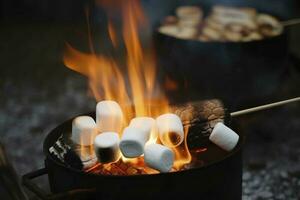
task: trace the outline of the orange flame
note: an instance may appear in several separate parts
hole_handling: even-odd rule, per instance
[[[174,170],[178,170],[186,164],[190,163],[192,159],[192,157],[188,148],[187,139],[189,129],[189,125],[188,125],[184,127],[184,141],[177,147],[172,149],[175,153],[175,159],[174,166],[172,166],[176,169]]]
[[[90,25],[88,22],[88,28],[89,42],[91,53],[84,53],[77,50],[69,44],[66,44],[66,50],[64,56],[64,64],[69,68],[77,72],[82,74],[88,78],[90,90],[97,101],[106,100],[114,100],[120,104],[125,114],[125,123],[128,124],[129,120],[137,116],[149,116],[156,117],[161,114],[165,113],[169,111],[168,100],[158,88],[155,65],[156,66],[154,54],[151,48],[146,50],[144,49],[139,36],[139,31],[147,29],[147,21],[140,3],[138,0],[117,0],[111,1],[105,0],[97,1],[97,3],[106,9],[112,9],[120,11],[123,21],[123,25],[122,38],[117,38],[116,29],[116,25],[108,13],[108,24],[107,31],[113,47],[117,48],[123,40],[126,50],[126,60],[124,65],[127,67],[125,72],[121,71],[120,63],[121,61],[112,56],[104,55],[95,53],[91,40]],[[191,161],[191,157],[185,139],[184,143],[174,150],[176,157],[175,167],[177,168]],[[134,107],[133,110],[127,106],[131,104]],[[151,138],[151,141],[155,141],[157,138]]]

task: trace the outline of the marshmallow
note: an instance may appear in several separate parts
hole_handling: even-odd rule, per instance
[[[175,25],[163,25],[165,26],[161,26],[158,31],[163,34],[171,36],[176,37],[176,36],[179,32],[179,30],[177,26]]]
[[[195,27],[200,24],[203,14],[200,8],[195,6],[181,6],[176,9],[176,15],[178,16],[179,20],[178,25],[183,28],[184,27],[188,27],[192,28]]]
[[[201,21],[199,20],[201,19],[180,19],[178,22],[178,26],[181,28],[194,28],[199,25]]]
[[[197,33],[197,29],[192,27],[185,27],[181,29],[180,30],[177,34],[176,37],[182,39],[194,39],[196,37]]]
[[[269,36],[275,36],[280,35],[283,31],[283,27],[279,21],[274,17],[270,15],[266,14],[259,14],[256,20],[259,26],[260,26],[260,30],[264,35]]]
[[[160,139],[162,143],[166,146],[170,147],[174,147],[179,145],[183,142],[184,138],[184,131],[183,126],[181,120],[178,116],[174,114],[168,113],[169,114],[164,114],[159,116],[156,120]]]
[[[123,155],[128,158],[134,158],[139,156],[143,154],[144,152],[144,148],[145,144],[148,140],[150,135],[150,132],[145,131],[144,129],[133,127],[128,127],[124,129],[120,144],[120,148]]]
[[[213,7],[212,11],[214,15],[220,15],[225,17],[227,16],[231,16],[237,18],[254,18],[256,15],[256,10],[252,8],[246,7],[242,8],[230,7],[218,5]]]
[[[203,13],[200,7],[194,6],[181,6],[176,9],[176,14],[178,18],[183,19],[198,20],[200,21],[203,15]]]
[[[110,131],[119,133],[121,130],[123,122],[123,114],[119,104],[114,101],[110,101],[106,100],[108,101],[102,101],[97,104],[96,109],[96,121],[98,128],[100,132],[108,132]]]
[[[108,163],[117,161],[120,157],[121,156],[119,148],[119,137],[117,133],[113,132],[105,132],[100,134],[95,138],[94,145],[95,153],[100,163]]]
[[[165,146],[158,144],[148,144],[150,145],[146,145],[145,149],[144,160],[147,166],[148,166],[161,172],[169,172],[171,169],[173,165],[174,161],[174,155],[173,151],[169,148]]]
[[[129,125],[130,127],[134,127],[142,129],[148,133],[150,137],[150,139],[156,140],[158,136],[156,122],[153,118],[149,117],[137,117],[133,119],[132,119]]]
[[[220,123],[220,122],[216,124],[209,138],[209,140],[221,148],[227,151],[230,151],[234,149],[234,148],[237,144],[239,139],[239,135],[229,128],[222,123]]]
[[[258,32],[252,32],[250,33],[246,36],[242,38],[243,43],[244,42],[247,42],[255,40],[259,40],[263,39],[263,36]]]
[[[219,31],[209,27],[205,27],[205,29],[204,27],[202,31],[203,35],[204,35],[210,39],[213,40],[219,40],[223,37],[222,36]]]
[[[74,119],[72,123],[72,133],[71,140],[75,143],[80,145],[87,146],[93,145],[94,139],[97,133],[97,127],[95,122],[94,119],[88,116],[79,116]]]

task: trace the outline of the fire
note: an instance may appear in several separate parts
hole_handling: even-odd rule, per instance
[[[183,166],[186,164],[190,163],[192,159],[192,157],[189,151],[187,142],[187,138],[189,127],[189,125],[188,125],[184,127],[184,141],[177,147],[172,149],[175,153],[175,158],[174,167],[177,171],[178,170]]]
[[[127,56],[124,63],[113,54],[107,55],[101,54],[97,54],[91,41],[90,25],[87,19],[88,29],[90,53],[85,53],[76,49],[69,44],[66,44],[66,50],[63,58],[65,66],[87,77],[90,91],[97,101],[106,100],[114,100],[120,104],[125,115],[124,127],[128,124],[133,117],[142,116],[149,116],[156,117],[161,114],[169,112],[168,100],[159,88],[157,81],[157,74],[154,54],[150,44],[145,44],[141,42],[139,33],[147,29],[147,21],[140,2],[136,0],[125,1],[121,0],[111,1],[104,0],[97,1],[97,5],[101,6],[107,11],[108,21],[107,34],[115,51],[118,52],[118,48],[123,42],[126,50],[125,56]],[[177,169],[191,161],[191,158],[186,141],[181,145],[173,149],[176,155],[175,168]],[[117,25],[111,17],[112,13],[120,13],[123,20],[122,25],[122,33],[118,34],[116,29]],[[123,158],[124,161],[137,162],[137,160],[127,159]],[[149,142],[156,142],[157,138],[152,137]],[[187,137],[187,129],[184,136]],[[118,38],[119,34],[123,38]]]

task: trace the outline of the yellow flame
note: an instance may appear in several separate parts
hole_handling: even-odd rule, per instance
[[[108,24],[108,30],[110,38],[114,47],[116,48],[118,46],[118,42],[116,32],[114,26],[110,21]]]
[[[174,165],[173,167],[177,170],[178,170],[184,166],[186,164],[190,163],[192,159],[192,157],[188,148],[187,139],[189,128],[188,124],[187,126],[184,127],[184,140],[180,145],[175,148],[173,148],[173,150],[175,153],[175,160]]]
[[[113,100],[119,103],[123,110],[125,115],[125,126],[133,117],[142,116],[147,116],[156,117],[161,114],[165,113],[169,111],[168,100],[162,92],[158,90],[158,85],[157,81],[155,57],[152,49],[144,49],[139,36],[139,31],[147,28],[147,21],[140,3],[138,0],[117,0],[111,1],[105,0],[97,1],[97,5],[101,6],[107,10],[112,9],[119,10],[121,14],[123,21],[122,39],[117,38],[116,30],[114,21],[110,19],[110,15],[108,13],[108,24],[107,31],[113,46],[117,48],[122,40],[126,49],[126,73],[120,71],[120,61],[114,57],[95,53],[91,40],[90,25],[88,21],[88,26],[89,44],[91,53],[83,53],[73,47],[69,44],[66,44],[66,50],[63,59],[66,66],[75,71],[82,74],[88,78],[89,86],[91,92],[97,101],[106,100]],[[176,156],[175,166],[179,166],[191,161],[188,151],[186,141],[181,145],[174,149]],[[157,141],[157,136],[151,136],[149,143]],[[122,159],[127,162],[138,162],[134,159]],[[129,105],[133,105],[133,110]],[[86,11],[87,15],[90,13]]]

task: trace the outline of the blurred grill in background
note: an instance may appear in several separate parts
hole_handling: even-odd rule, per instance
[[[93,99],[86,95],[86,84],[84,78],[65,68],[62,62],[62,53],[65,40],[74,42],[84,50],[88,48],[82,44],[87,43],[86,25],[85,4],[93,2],[88,0],[77,1],[67,0],[42,1],[24,0],[2,0],[0,4],[0,51],[0,141],[5,145],[8,156],[19,176],[31,170],[43,166],[42,143],[46,134],[61,121],[94,108],[95,103]],[[168,93],[173,100],[181,102],[211,97],[219,97],[226,101],[226,105],[233,110],[299,96],[300,78],[300,25],[291,26],[275,41],[259,41],[254,44],[206,44],[157,36],[155,31],[163,18],[173,13],[177,7],[183,5],[199,5],[207,15],[213,5],[252,7],[275,16],[282,20],[299,18],[300,4],[297,0],[271,0],[267,1],[253,0],[193,0],[189,1],[169,0],[142,0],[151,22],[157,49],[159,64],[163,78],[169,78],[169,88],[178,89]],[[298,104],[240,118],[235,125],[248,136],[244,154],[243,199],[298,199],[300,195],[300,135],[300,109]],[[92,32],[105,34],[101,25],[105,23],[100,11],[96,11],[92,17]],[[40,180],[39,184],[45,188],[46,180]],[[95,43],[103,42],[98,38],[94,38]],[[228,67],[239,67],[229,72]],[[221,65],[223,71],[216,74]],[[4,195],[0,187],[0,196]]]

